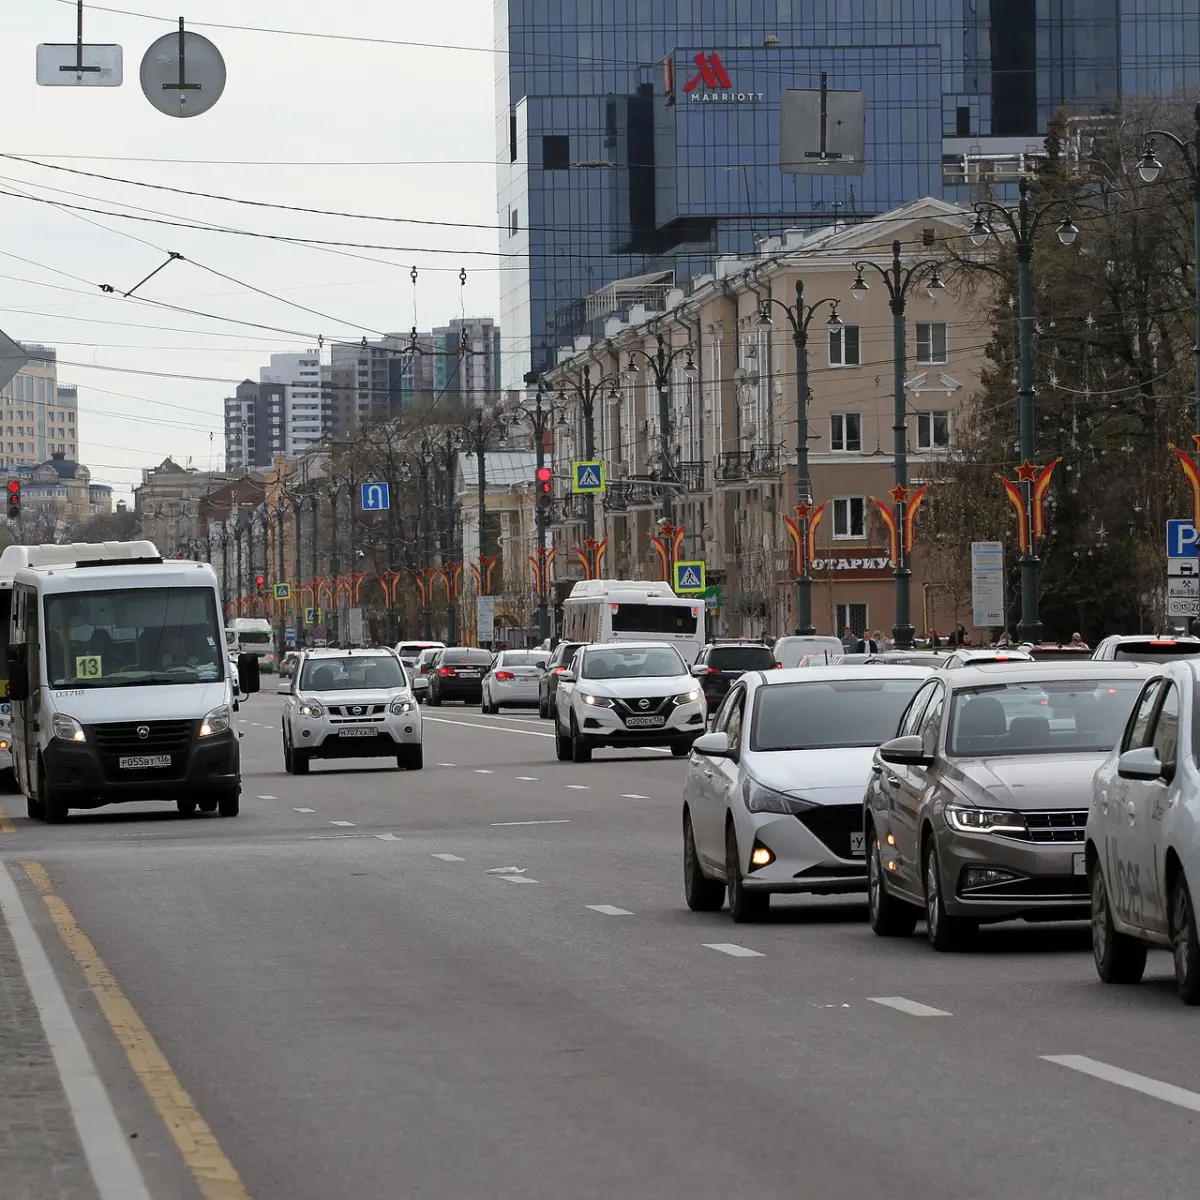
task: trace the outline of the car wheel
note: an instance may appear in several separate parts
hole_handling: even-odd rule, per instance
[[[193,816],[197,810],[197,802],[193,800],[177,800],[177,809],[180,815],[186,817]]]
[[[406,770],[423,770],[423,745],[404,747],[397,756],[397,762],[399,767]]]
[[[750,923],[764,920],[768,914],[770,903],[770,893],[745,889],[740,868],[740,860],[734,827],[731,822],[726,831],[726,859],[728,878],[728,895],[730,915],[735,923]]]
[[[570,761],[571,757],[571,745],[567,738],[564,737],[557,716],[554,718],[555,734],[555,748],[557,760],[561,762]]]
[[[439,707],[441,704],[440,696],[431,688],[429,695],[428,702],[431,707]]]
[[[285,728],[283,731],[283,752],[285,773],[291,774],[294,773],[293,758],[291,746]]]
[[[12,767],[6,769],[0,770],[0,792],[11,794],[16,794],[19,790],[16,778],[15,771]]]
[[[589,763],[592,759],[592,747],[580,733],[576,721],[572,715],[570,744],[572,761],[577,764]]]
[[[51,824],[62,823],[67,817],[70,808],[51,788],[47,779],[44,766],[39,760],[38,769],[38,792],[43,818],[46,822]]]
[[[913,934],[919,915],[918,910],[894,897],[887,890],[879,845],[872,845],[868,862],[868,903],[871,928],[879,937],[909,937]]]
[[[687,757],[691,751],[691,741],[685,742],[673,742],[670,747],[672,756],[678,758]]]
[[[1195,913],[1186,880],[1181,870],[1173,888],[1172,901],[1172,934],[1174,963],[1178,994],[1183,1003],[1194,1006],[1200,1002],[1200,941],[1197,930]]]
[[[32,820],[44,820],[44,807],[40,799],[32,796],[27,796],[27,816]]]
[[[539,693],[538,712],[539,719],[547,719],[551,716],[548,704],[546,702]]]
[[[1092,866],[1091,891],[1091,923],[1093,956],[1098,976],[1103,982],[1113,984],[1135,984],[1141,981],[1146,966],[1147,946],[1136,939],[1117,931],[1113,923],[1103,873],[1097,860]]]
[[[711,879],[703,874],[696,849],[690,814],[684,816],[683,829],[684,869],[685,899],[690,910],[696,912],[716,912],[723,908],[726,888],[720,881]]]
[[[221,817],[235,817],[239,815],[240,809],[240,790],[236,785],[219,795],[217,808]]]
[[[309,765],[310,763],[309,752],[300,750],[293,748],[292,753],[292,773],[298,775],[305,775],[309,773]]]
[[[932,836],[926,841],[923,869],[925,886],[927,935],[933,949],[940,952],[949,952],[959,949],[971,939],[977,930],[977,924],[968,919],[953,916],[946,912],[936,847],[936,840]]]

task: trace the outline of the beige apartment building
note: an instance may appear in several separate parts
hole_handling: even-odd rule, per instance
[[[629,280],[636,303],[603,324],[602,335],[563,351],[545,383],[564,411],[553,450],[558,489],[553,527],[558,575],[581,574],[574,549],[584,538],[585,500],[570,494],[570,462],[586,458],[583,404],[575,387],[586,364],[596,396],[593,411],[596,457],[605,463],[607,491],[595,501],[596,537],[609,539],[603,577],[662,579],[662,561],[651,540],[666,514],[660,485],[659,396],[652,362],[662,336],[676,485],[669,489],[672,521],[685,529],[679,557],[706,563],[707,582],[719,589],[712,623],[717,635],[780,635],[795,627],[795,553],[784,518],[794,516],[797,497],[797,353],[788,317],[779,304],[769,303],[770,326],[762,321],[764,301],[795,302],[796,279],[803,278],[805,305],[818,305],[808,327],[808,439],[812,505],[825,507],[814,532],[812,619],[819,633],[890,629],[895,618],[895,582],[888,535],[872,497],[885,501],[894,483],[894,320],[885,281],[869,266],[861,273],[867,289],[854,289],[858,262],[891,266],[893,240],[901,241],[903,268],[945,255],[946,238],[963,239],[971,214],[930,197],[866,222],[768,238],[753,258],[719,259],[714,274],[694,281],[686,294],[668,281]],[[950,288],[931,294],[915,283],[907,292],[903,374],[910,487],[929,479],[954,443],[959,412],[976,387],[989,334],[985,305]],[[962,604],[926,571],[918,514],[912,555],[911,618],[918,634],[954,629]],[[840,327],[827,325],[834,305],[835,300]]]

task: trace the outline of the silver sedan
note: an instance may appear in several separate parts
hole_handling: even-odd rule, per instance
[[[483,713],[496,714],[501,707],[525,706],[537,707],[539,703],[539,681],[547,666],[550,656],[549,652],[541,650],[506,650],[498,653],[483,681],[481,707]]]

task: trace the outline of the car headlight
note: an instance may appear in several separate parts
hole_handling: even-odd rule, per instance
[[[323,716],[323,709],[320,703],[315,701],[305,701],[300,703],[297,710],[300,716],[314,718],[319,718]]]
[[[676,704],[682,704],[695,702],[699,700],[701,696],[701,689],[694,689],[689,691],[678,694],[675,698]]]
[[[391,703],[390,712],[394,715],[402,715],[411,711],[413,707],[412,702],[406,698],[398,698]]]
[[[199,729],[199,737],[203,738],[226,732],[230,727],[230,711],[228,706],[223,705],[211,710],[204,718]]]
[[[63,740],[78,742],[86,742],[86,736],[82,726],[78,720],[66,714],[57,713],[53,715],[52,726],[53,737]]]
[[[614,707],[612,699],[591,694],[581,693],[581,698],[584,703],[592,707],[610,708]]]
[[[766,788],[751,780],[746,780],[743,784],[743,799],[748,811],[758,813],[792,814],[799,807],[807,807],[805,802],[795,800],[771,789]]]
[[[1021,813],[1012,811],[983,809],[956,805],[947,805],[943,811],[947,822],[953,829],[964,832],[992,833],[997,834],[1028,834],[1027,822]]]

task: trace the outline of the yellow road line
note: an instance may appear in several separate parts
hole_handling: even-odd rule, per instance
[[[15,832],[15,828],[2,803],[0,803],[0,834],[10,834]]]
[[[83,973],[108,1024],[124,1048],[131,1065],[163,1121],[205,1200],[251,1200],[245,1185],[192,1100],[175,1075],[168,1062],[64,901],[55,893],[49,875],[40,863],[23,861],[22,866],[33,885],[39,890],[62,940]]]

